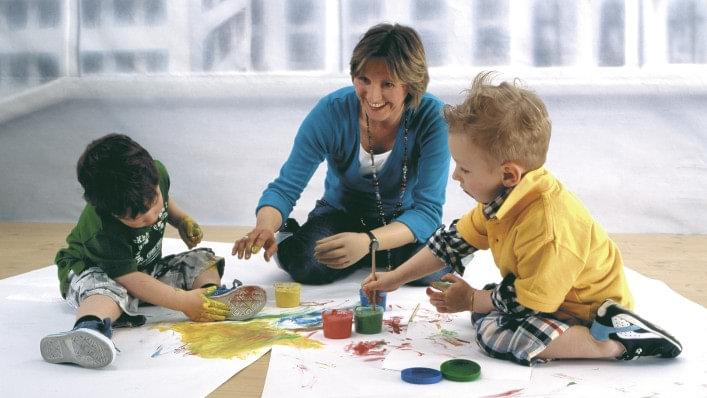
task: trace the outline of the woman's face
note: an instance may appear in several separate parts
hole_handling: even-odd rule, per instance
[[[404,107],[404,103],[408,93],[407,85],[393,79],[383,59],[371,59],[354,79],[354,86],[363,111],[368,114],[369,120],[381,123],[398,123]]]

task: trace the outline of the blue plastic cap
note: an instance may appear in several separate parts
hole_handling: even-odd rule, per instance
[[[401,371],[401,377],[403,381],[414,384],[432,384],[440,382],[442,379],[442,374],[439,370],[430,368],[420,367],[414,367],[412,368],[407,368]]]

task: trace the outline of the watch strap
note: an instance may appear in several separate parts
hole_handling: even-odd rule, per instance
[[[375,235],[370,231],[365,231],[365,232],[368,236],[370,240],[369,249],[370,252],[373,253],[378,250],[379,246],[379,242]]]

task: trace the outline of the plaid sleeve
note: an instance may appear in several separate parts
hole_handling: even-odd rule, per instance
[[[508,314],[517,318],[524,318],[528,316],[540,314],[540,312],[527,308],[517,302],[517,297],[514,285],[515,275],[511,273],[504,278],[500,284],[496,285],[492,292],[491,297],[492,302],[495,308],[502,313]]]
[[[435,256],[439,258],[446,264],[450,265],[459,275],[463,275],[465,268],[461,260],[474,253],[477,249],[466,242],[458,232],[456,225],[459,220],[455,219],[447,230],[443,225],[435,231],[428,241],[427,246]]]

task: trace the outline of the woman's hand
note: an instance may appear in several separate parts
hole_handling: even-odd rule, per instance
[[[256,227],[243,237],[235,242],[232,251],[232,255],[237,255],[239,259],[249,259],[252,254],[257,254],[261,248],[265,248],[264,259],[269,262],[270,259],[277,250],[277,244],[275,238],[275,233],[269,229]]]
[[[435,306],[438,312],[443,313],[453,313],[471,310],[471,299],[474,289],[466,283],[463,279],[456,275],[452,274],[446,274],[440,280],[451,282],[451,285],[442,291],[429,288],[425,290],[430,299],[430,303]]]
[[[314,258],[319,262],[333,269],[341,269],[346,268],[354,264],[366,255],[369,251],[369,246],[370,240],[367,234],[362,233],[344,232],[317,241],[314,248]]]

